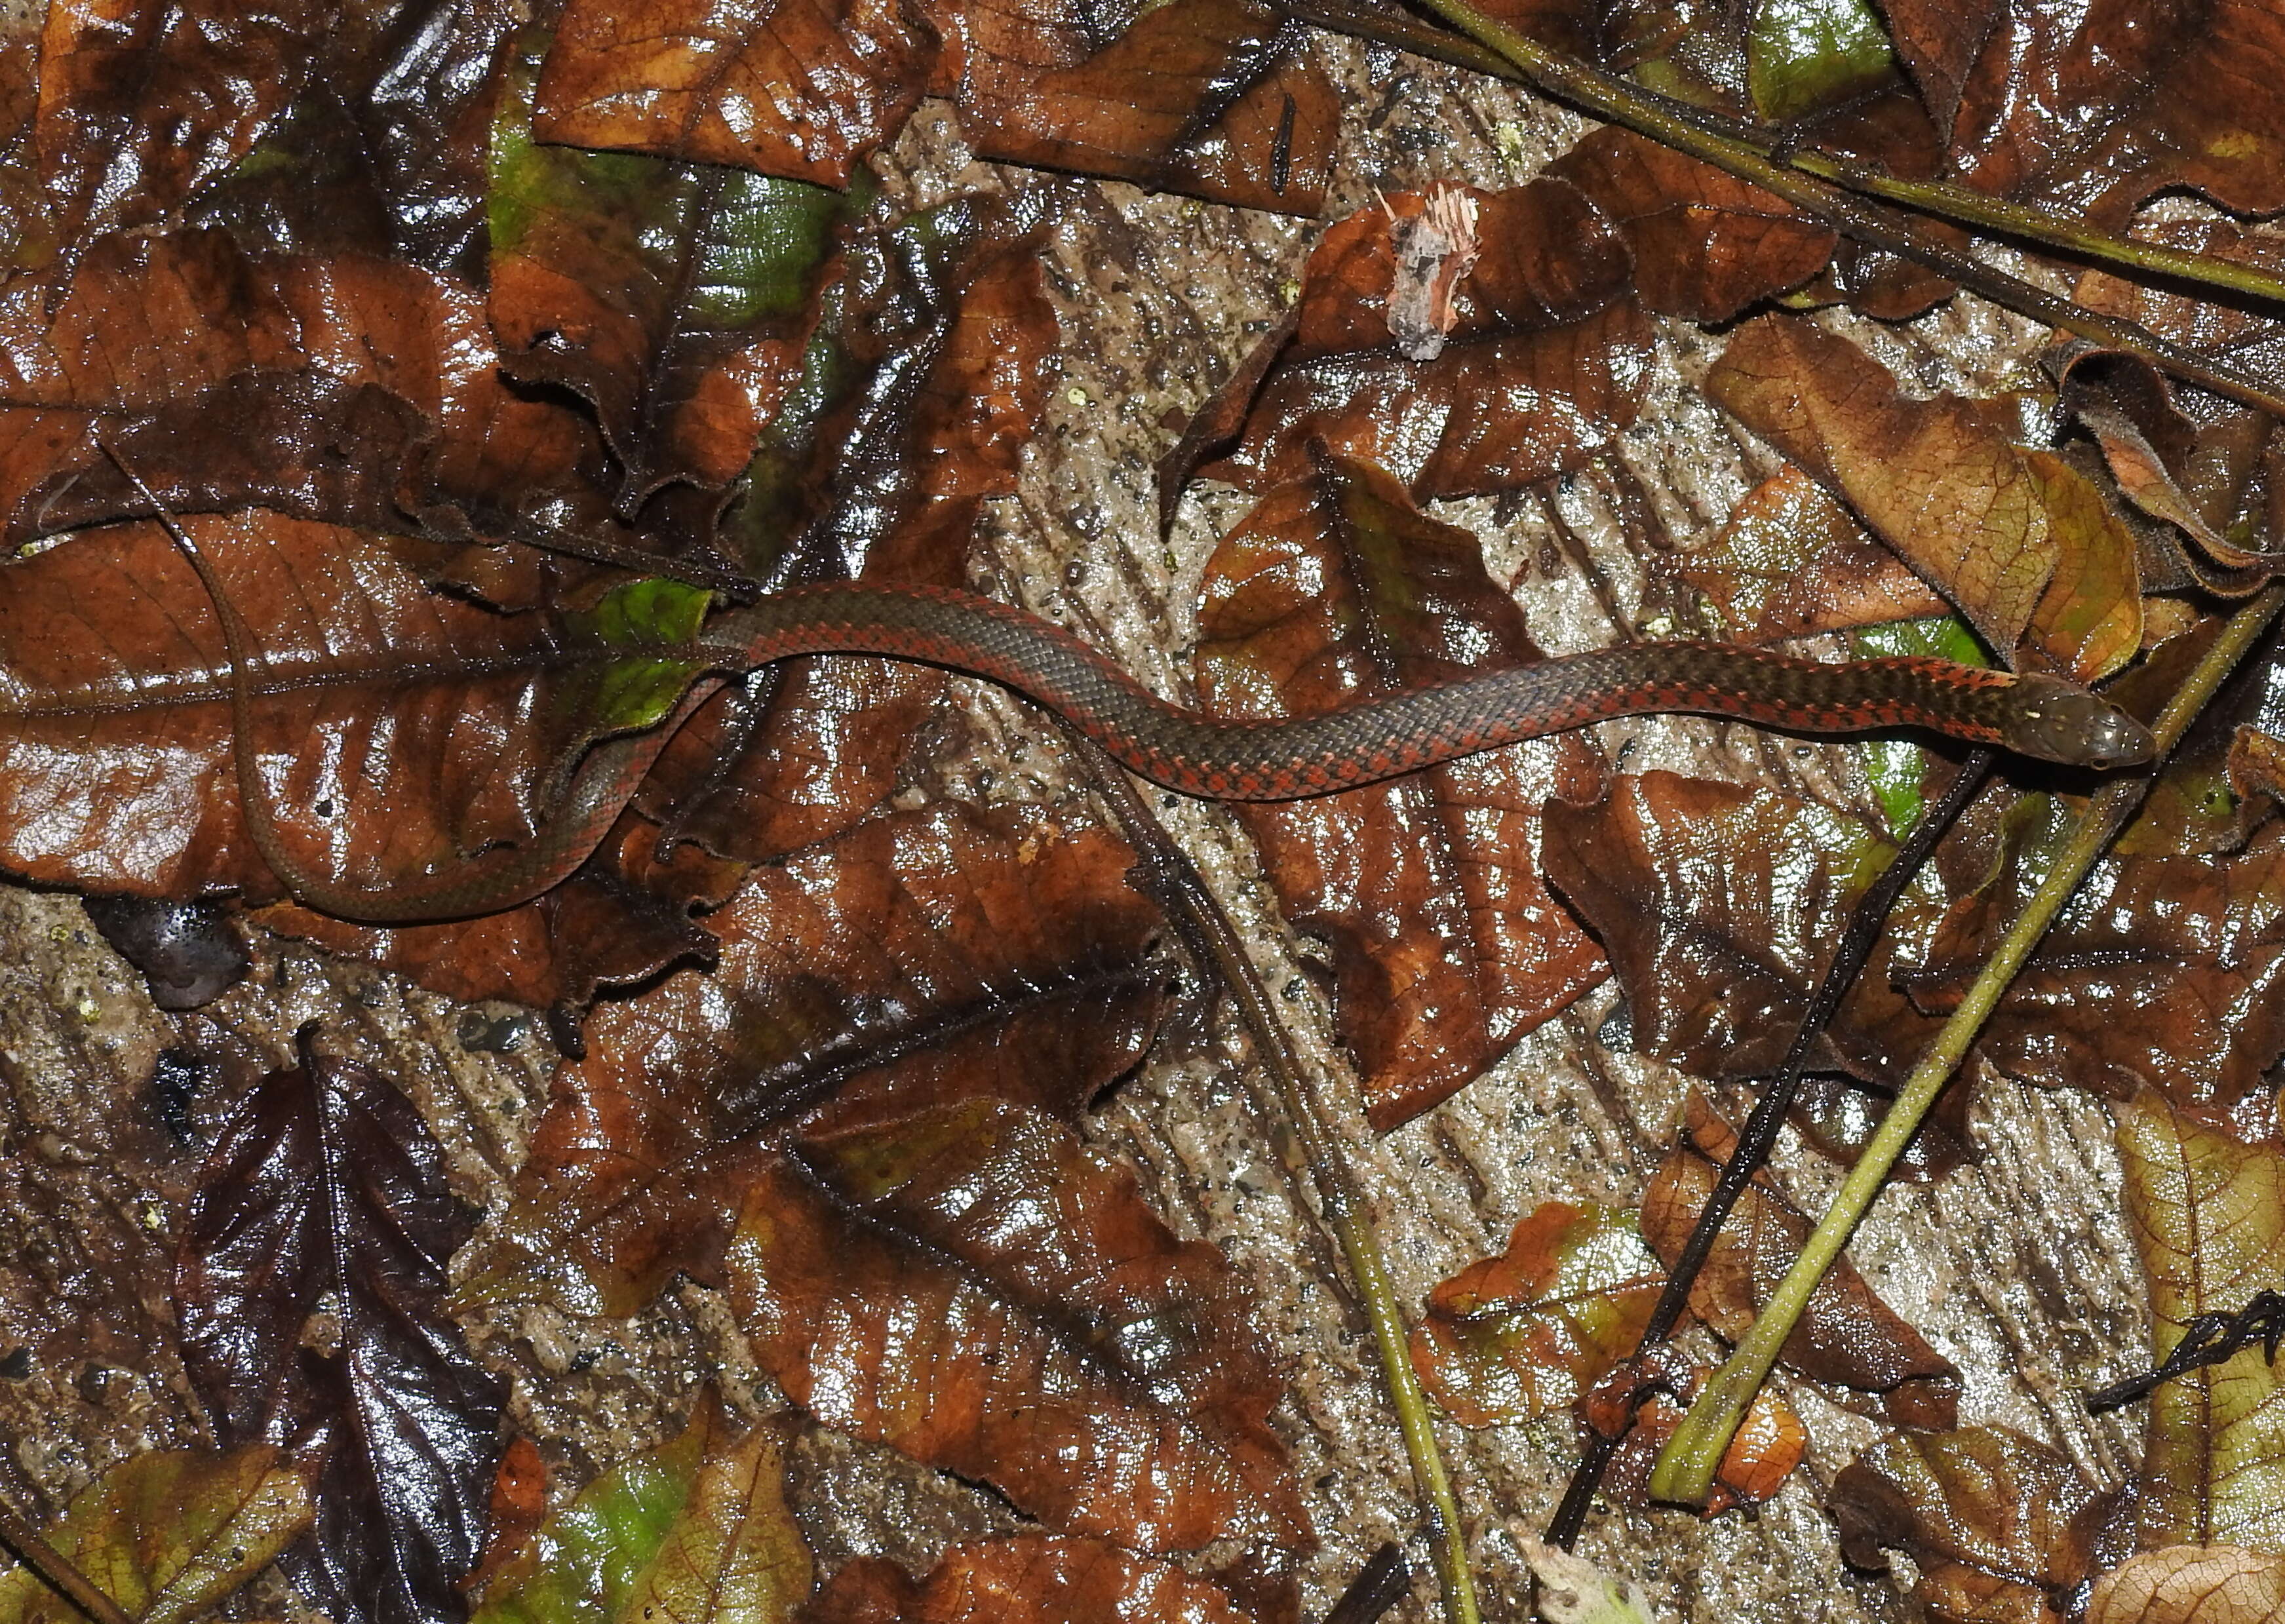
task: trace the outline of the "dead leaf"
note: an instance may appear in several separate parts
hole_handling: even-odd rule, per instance
[[[1411,1337],[1411,1357],[1437,1406],[1464,1426],[1486,1426],[1559,1412],[1571,1405],[1615,1365],[1633,1353],[1665,1281],[1664,1270],[1645,1243],[1631,1214],[1621,1209],[1548,1202],[1516,1225],[1504,1254],[1481,1260],[1437,1286],[1429,1297],[1425,1315]]]
[[[1372,1123],[1386,1131],[1441,1101],[1607,973],[1599,953],[1543,888],[1535,869],[1538,804],[1550,796],[1584,798],[1600,787],[1603,765],[1592,744],[1567,734],[1450,764],[1425,773],[1300,804],[1242,808],[1290,921],[1332,943],[1341,1034],[1364,1072]],[[1312,475],[1270,494],[1207,563],[1197,666],[1201,703],[1222,717],[1248,719],[1313,714],[1348,702],[1538,658],[1513,602],[1486,577],[1473,537],[1424,518],[1387,475],[1366,465],[1327,457]]]
[[[2285,1156],[2273,1142],[2246,1144],[2148,1090],[2120,1109],[2117,1133],[2124,1169],[2126,1212],[2148,1283],[2155,1358],[2162,1362],[2197,1314],[2234,1313],[2258,1291],[2285,1289]],[[2285,1549],[2285,1370],[2271,1366],[2257,1346],[2163,1385],[2152,1396],[2142,1476],[2139,1546],[2146,1551],[2174,1545],[2231,1544],[2274,1552]]]
[[[2124,1555],[2132,1500],[2120,1490],[2098,1491],[2055,1449],[2009,1429],[1975,1426],[1931,1436],[1905,1434],[1889,1438],[1859,1455],[1835,1479],[1829,1502],[1850,1565],[1877,1570],[1888,1567],[1883,1548],[1906,1551],[1920,1572],[1912,1598],[1939,1624],[2053,1624],[2091,1576]]]
[[[548,1295],[585,1314],[636,1313],[679,1269],[712,1280],[766,1130],[887,1065],[925,1098],[993,1094],[1069,1111],[1135,1063],[1155,1025],[1160,990],[1139,961],[1157,914],[1122,879],[1131,854],[1098,829],[1070,829],[943,807],[876,820],[754,875],[742,894],[706,922],[721,944],[716,974],[679,973],[643,996],[601,1009],[590,1025],[586,1059],[560,1074],[491,1254],[461,1288],[471,1301]]]
[[[2132,538],[2085,480],[2051,453],[2019,450],[2006,404],[1946,396],[1926,403],[1904,400],[1885,370],[1850,344],[1800,318],[1771,315],[1741,327],[1707,379],[1709,396],[1844,498],[1927,581],[1957,606],[1997,654],[2013,661],[2021,644],[2046,667],[2087,681],[2118,669],[2140,644],[2140,592]]]
[[[1749,491],[1710,544],[1684,554],[1671,566],[1678,577],[1707,595],[1718,613],[1724,639],[1752,646],[1865,625],[1942,615],[1947,606],[1893,552],[1874,540],[1846,509],[1805,473],[1789,467]]]
[[[409,1102],[385,1077],[357,1063],[322,1057],[305,1026],[296,1067],[264,1078],[224,1127],[203,1168],[177,1253],[174,1295],[186,1373],[218,1436],[230,1446],[280,1444],[315,1472],[316,1526],[279,1558],[302,1592],[338,1620],[409,1624],[459,1612],[459,1581],[479,1558],[506,1385],[480,1367],[441,1308],[448,1260],[474,1225],[446,1182],[444,1154]],[[334,1320],[312,1343],[311,1321],[324,1313]]]
[[[534,1624],[559,1619],[667,1620],[678,1624],[788,1621],[811,1589],[811,1556],[785,1501],[781,1431],[766,1423],[739,1432],[710,1386],[678,1437],[615,1464],[541,1522],[526,1547],[492,1576],[469,1624]]]
[[[2103,1576],[2095,1585],[2087,1610],[2087,1624],[2275,1624],[2285,1618],[2285,1557],[2226,1545],[2179,1545],[2144,1553]]]
[[[1941,1431],[1956,1424],[1960,1374],[1887,1306],[1844,1258],[1827,1271],[1780,1353],[1783,1364],[1804,1376],[1877,1395],[1883,1414],[1894,1425]],[[1732,1343],[1744,1335],[1790,1267],[1810,1230],[1809,1220],[1761,1173],[1740,1195],[1689,1296],[1690,1311]],[[1669,1267],[1678,1256],[1724,1162],[1735,1149],[1736,1134],[1695,1089],[1685,1105],[1683,1142],[1663,1163],[1643,1197],[1642,1235]]]
[[[145,1453],[122,1462],[75,1498],[62,1520],[44,1532],[45,1540],[138,1624],[182,1624],[202,1616],[273,1561],[311,1520],[311,1487],[307,1469],[272,1447],[255,1445],[231,1452],[185,1450]],[[82,1624],[82,1615],[26,1566],[0,1571],[0,1624]]]

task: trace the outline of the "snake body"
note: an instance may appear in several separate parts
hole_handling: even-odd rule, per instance
[[[1836,665],[1708,643],[1659,643],[1581,654],[1351,704],[1321,715],[1275,721],[1226,722],[1162,701],[1068,632],[1033,616],[955,589],[828,585],[794,591],[715,617],[699,645],[719,670],[742,671],[789,657],[832,653],[869,655],[946,667],[994,681],[1060,713],[1135,773],[1182,793],[1221,799],[1283,800],[1331,793],[1504,745],[1629,714],[1695,711],[1820,734],[1913,726],[2043,758],[2104,769],[2148,760],[2154,746],[2142,726],[2087,691],[2050,677],[2006,675],[1925,658],[1885,659]],[[246,826],[259,853],[299,902],[341,918],[382,923],[439,921],[500,911],[535,898],[569,876],[599,845],[681,722],[721,685],[711,677],[696,683],[663,725],[597,743],[538,837],[524,845],[374,888],[337,884],[308,869],[283,842],[252,749],[255,641],[206,556],[170,518],[166,526],[214,600],[230,659],[234,767]]]

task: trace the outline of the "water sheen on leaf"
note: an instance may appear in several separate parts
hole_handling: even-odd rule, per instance
[[[203,1615],[270,1564],[309,1524],[312,1514],[310,1469],[275,1447],[257,1444],[230,1451],[182,1450],[142,1454],[118,1464],[75,1499],[62,1519],[44,1532],[44,1539],[138,1624],[182,1624]],[[0,1624],[83,1624],[83,1616],[28,1568],[14,1565],[0,1572]]]
[[[525,1549],[492,1575],[469,1624],[788,1624],[811,1589],[811,1557],[785,1502],[781,1434],[766,1423],[739,1432],[709,1388],[680,1434],[665,1443],[614,1464],[540,1524]]]
[[[1454,762],[1430,772],[1301,804],[1240,808],[1291,921],[1333,945],[1339,1029],[1363,1071],[1372,1123],[1388,1130],[1443,1099],[1606,974],[1600,953],[1549,894],[1537,872],[1538,806],[1550,796],[1586,799],[1601,788],[1600,752],[1577,734],[1563,734]],[[1312,714],[1349,702],[1538,659],[1515,603],[1486,576],[1473,536],[1425,518],[1386,473],[1345,459],[1323,458],[1313,475],[1270,493],[1207,562],[1196,664],[1202,704],[1233,720]]]
[[[2143,1553],[2103,1576],[2095,1585],[2087,1609],[2087,1624],[2277,1624],[2285,1619],[2285,1557],[2228,1545],[2179,1545]]]
[[[2235,1312],[2258,1291],[2285,1290],[2285,1155],[2273,1142],[2249,1145],[2148,1091],[2121,1108],[2116,1133],[2125,1175],[2125,1209],[2148,1284],[2155,1360],[2163,1361],[2193,1317]],[[2161,1385],[2149,1400],[2149,1432],[2143,1465],[2139,1544],[2145,1549],[2179,1544],[2231,1544],[2285,1555],[2285,1368],[2272,1367],[2257,1346]]]
[[[203,1168],[179,1246],[174,1293],[187,1376],[220,1437],[232,1447],[259,1441],[282,1445],[316,1471],[317,1526],[281,1558],[298,1587],[343,1624],[428,1624],[465,1615],[458,1584],[479,1557],[506,1385],[478,1365],[442,1310],[446,1262],[472,1228],[472,1219],[448,1188],[443,1151],[396,1085],[367,1066],[321,1055],[305,1027],[297,1066],[264,1078],[224,1126]],[[311,1316],[330,1306],[339,1315],[336,1352],[304,1345]]]

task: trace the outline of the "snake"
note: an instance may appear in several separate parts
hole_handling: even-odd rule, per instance
[[[1132,772],[1183,795],[1225,800],[1281,801],[1323,796],[1411,773],[1462,757],[1632,714],[1701,713],[1816,735],[1912,726],[2048,761],[2104,771],[2150,761],[2155,743],[2142,724],[2090,691],[2046,673],[2009,673],[1912,655],[1834,664],[1710,642],[1642,643],[1576,654],[1347,703],[1323,713],[1274,720],[1225,720],[1159,699],[1108,657],[1056,624],[967,591],[941,587],[831,584],[792,590],[715,616],[695,644],[711,673],[741,672],[803,655],[867,655],[950,669],[994,682],[1059,714]],[[189,560],[217,614],[230,664],[233,764],[244,823],[258,852],[294,899],[326,914],[373,924],[436,922],[501,912],[538,897],[572,874],[598,847],[680,724],[723,685],[721,674],[701,676],[659,726],[603,739],[587,752],[536,838],[377,888],[334,883],[303,865],[283,839],[252,745],[255,641],[205,553],[145,490],[172,540]]]

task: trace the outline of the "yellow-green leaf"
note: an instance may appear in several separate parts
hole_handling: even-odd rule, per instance
[[[2258,1291],[2285,1289],[2285,1154],[2273,1145],[2244,1144],[2146,1090],[2122,1110],[2117,1133],[2124,1168],[2126,1208],[2148,1283],[2155,1357],[2162,1361],[2181,1339],[2187,1322],[2199,1314],[2235,1312]],[[2165,1383],[2152,1397],[2142,1482],[2139,1543],[2146,1549],[2180,1544],[2233,1544],[2271,1554],[2285,1553],[2285,1368],[2273,1367],[2257,1345],[2226,1361]]]
[[[267,1565],[308,1526],[311,1516],[310,1486],[305,1473],[274,1446],[255,1446],[225,1454],[202,1450],[153,1452],[126,1460],[75,1499],[62,1520],[45,1532],[48,1542],[139,1624],[178,1624],[210,1608]],[[79,1612],[26,1567],[0,1573],[0,1624],[85,1624]]]

